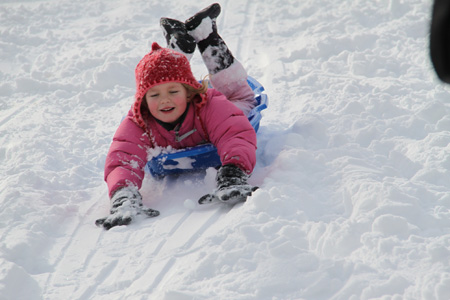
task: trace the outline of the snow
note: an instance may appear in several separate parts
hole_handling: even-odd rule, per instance
[[[262,120],[258,135],[257,166],[250,182],[260,187],[247,202],[233,207],[217,205],[199,206],[193,201],[214,189],[214,169],[203,174],[159,181],[147,177],[142,189],[145,205],[160,211],[162,215],[105,231],[93,225],[96,219],[107,215],[109,204],[102,170],[113,133],[134,99],[134,66],[150,50],[152,41],[165,45],[158,18],[165,16],[184,20],[211,2],[116,0],[75,1],[23,0],[0,3],[0,205],[0,299],[158,299],[175,300],[202,299],[450,299],[450,87],[438,81],[427,53],[432,0],[329,1],[325,0],[221,1],[222,12],[218,19],[219,31],[236,57],[266,89],[270,102]],[[193,71],[199,79],[207,74],[198,52],[192,59]]]

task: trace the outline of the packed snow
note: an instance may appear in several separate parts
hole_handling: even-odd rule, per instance
[[[108,215],[109,202],[103,176],[104,161],[115,129],[132,104],[135,86],[133,69],[155,41],[165,45],[158,19],[163,16],[184,20],[211,3],[207,1],[103,0],[58,1],[42,0],[0,1],[0,299],[152,299],[175,300],[200,299],[334,299],[450,299],[450,87],[440,82],[432,69],[428,50],[432,0],[305,0],[221,1],[222,12],[218,19],[219,31],[236,57],[242,62],[251,76],[262,82],[270,99],[258,132],[257,166],[249,182],[260,187],[248,201],[232,207],[225,205],[198,206],[195,200],[214,189],[215,170],[208,168],[207,173],[162,180],[146,178],[142,190],[145,205],[160,211],[162,215],[106,231],[93,225],[96,219]],[[190,63],[198,79],[208,74],[197,52]]]

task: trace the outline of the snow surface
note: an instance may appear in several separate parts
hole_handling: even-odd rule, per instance
[[[261,187],[246,203],[232,207],[220,206],[197,207],[193,201],[214,188],[214,169],[203,175],[159,181],[147,178],[142,191],[147,206],[161,211],[161,216],[105,231],[93,225],[96,219],[107,215],[109,206],[103,175],[105,157],[116,127],[134,99],[134,68],[154,40],[165,45],[158,18],[166,16],[184,20],[212,2],[204,1],[107,0],[1,1],[0,10],[0,299],[167,299],[450,299],[450,87],[439,82],[431,67],[428,52],[428,33],[432,0],[304,0],[221,1],[222,13],[218,20],[219,31],[250,74],[265,86],[270,102],[259,129],[258,163],[250,182]],[[198,52],[191,61],[197,78],[207,75]]]

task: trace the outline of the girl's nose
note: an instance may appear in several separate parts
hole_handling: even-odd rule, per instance
[[[167,95],[163,95],[161,98],[160,102],[163,103],[165,103],[169,101],[169,97]]]

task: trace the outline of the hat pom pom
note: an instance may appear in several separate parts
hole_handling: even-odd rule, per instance
[[[153,42],[152,45],[152,51],[155,51],[161,49],[161,45],[160,47],[159,44],[157,42]]]

